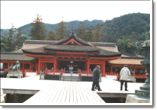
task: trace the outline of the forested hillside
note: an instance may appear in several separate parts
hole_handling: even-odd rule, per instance
[[[118,17],[111,20],[104,21],[100,20],[96,20],[90,21],[87,20],[83,21],[75,21],[67,22],[61,21],[60,23],[56,24],[48,24],[44,23],[37,17],[35,21],[35,22],[28,24],[16,29],[13,26],[11,29],[5,30],[1,29],[1,51],[12,51],[18,48],[21,48],[23,42],[27,39],[31,39],[58,40],[69,36],[72,31],[76,33],[77,37],[79,37],[87,41],[115,42],[118,46],[120,51],[125,54],[130,54],[134,55],[139,54],[139,50],[138,47],[139,43],[147,39],[149,39],[150,27],[150,14],[134,13],[133,14],[129,14]],[[12,41],[20,42],[21,43],[14,47],[10,44],[14,44],[16,43]],[[18,41],[19,38],[23,40]]]

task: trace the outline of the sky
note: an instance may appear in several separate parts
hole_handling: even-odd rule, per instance
[[[76,20],[81,20],[79,21],[88,20],[95,20],[95,19],[104,21],[113,19],[113,18],[121,16],[126,14],[133,13],[139,13],[137,12],[144,13],[151,13],[152,5],[151,7],[152,2],[150,1],[1,1],[1,29],[8,29],[14,26],[17,28],[26,24],[33,22],[37,15],[38,13],[41,17],[43,22],[46,23],[54,24],[58,23],[62,20],[66,22]]]

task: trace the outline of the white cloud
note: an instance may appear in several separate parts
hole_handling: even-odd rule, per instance
[[[10,28],[12,23],[16,27],[18,27],[31,22],[33,21],[37,14],[41,15],[43,22],[50,23],[57,23],[61,21],[63,16],[63,21],[80,20],[94,20],[92,19],[108,20],[125,14],[132,13],[140,12],[143,13],[151,13],[151,2],[149,1],[1,1],[1,28]]]

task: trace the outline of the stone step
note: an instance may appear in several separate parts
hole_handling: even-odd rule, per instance
[[[71,79],[75,80],[79,80],[81,78],[71,78],[73,77],[69,78],[63,78],[63,77],[60,79],[69,80],[67,79],[71,80]]]
[[[68,81],[79,81],[80,79],[80,77],[78,76],[64,76],[64,74],[61,78],[61,80]]]

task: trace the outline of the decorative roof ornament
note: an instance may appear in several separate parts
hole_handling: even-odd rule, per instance
[[[71,35],[69,36],[72,37],[76,37],[76,34],[72,31]]]

